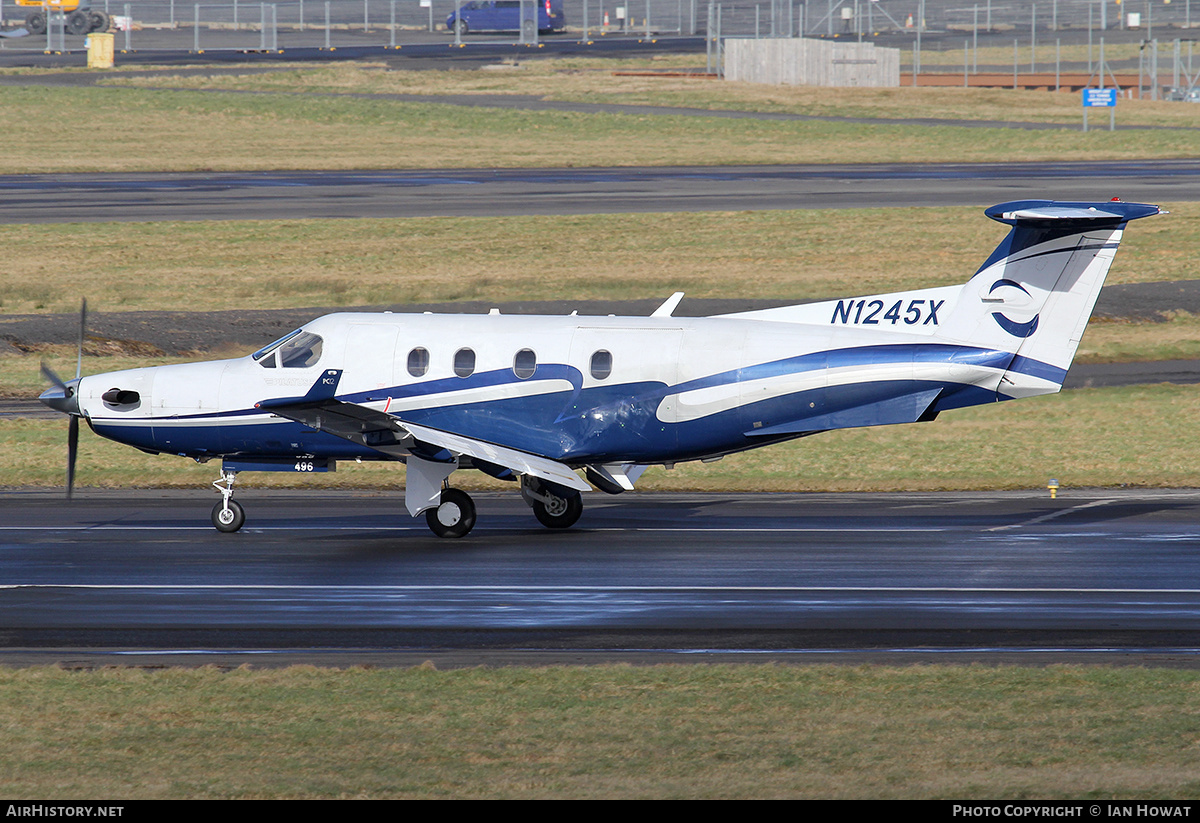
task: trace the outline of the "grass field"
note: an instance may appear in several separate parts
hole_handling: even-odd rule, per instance
[[[84,798],[548,798],[949,798],[973,800],[1197,798],[1200,794],[1200,750],[1196,737],[1200,674],[1188,671],[1087,667],[963,667],[598,666],[549,668],[353,670],[105,670],[77,673],[48,668],[0,671],[0,782],[9,800]]]
[[[389,70],[385,65],[347,64],[265,73],[144,77],[111,75],[104,80],[106,87],[320,94],[368,93],[373,95],[518,94],[549,100],[679,106],[703,109],[898,119],[916,116],[949,119],[1077,123],[1080,119],[1078,94],[1001,89],[929,88],[837,88],[772,86],[672,76],[647,76],[639,72],[703,65],[703,59],[693,55],[667,56],[657,60],[615,61],[606,59],[560,58],[526,61],[507,71],[406,72]],[[1193,127],[1200,118],[1195,106],[1160,101],[1121,99],[1121,123]],[[980,59],[986,63],[996,62],[1011,71],[1012,49],[980,51]],[[923,57],[961,69],[961,52],[928,53]],[[1086,46],[1065,51],[1062,59],[1086,60]],[[1028,70],[1030,54],[1026,48],[1019,68]],[[1136,60],[1137,44],[1123,46]]]
[[[53,224],[0,226],[0,244],[5,250],[5,276],[0,283],[0,332],[6,314],[77,311],[81,295],[98,311],[179,310],[181,294],[205,310],[402,304],[419,302],[662,298],[679,289],[694,297],[745,297],[786,302],[896,291],[964,282],[1005,235],[1007,228],[984,217],[981,207],[839,210],[832,214],[813,210],[516,217]],[[1108,279],[1109,284],[1194,279],[1195,250],[1200,241],[1200,210],[1195,203],[1165,204],[1172,214],[1136,223],[1127,233]]]
[[[263,75],[147,78],[110,73],[99,87],[6,87],[4,172],[404,168],[448,166],[586,166],[743,163],[1138,159],[1191,157],[1200,154],[1200,106],[1123,99],[1117,117],[1118,124],[1179,127],[1170,129],[1080,133],[1081,115],[1077,95],[1022,91],[912,88],[823,90],[751,86],[717,81],[620,76],[598,61],[532,61],[508,72],[397,72],[369,64],[297,69]],[[816,121],[783,122],[728,118],[478,108],[389,98],[389,94],[454,94],[479,92],[528,94],[551,99],[665,105],[883,119],[875,124]],[[905,124],[899,118],[914,117],[1064,123],[1062,131]]]

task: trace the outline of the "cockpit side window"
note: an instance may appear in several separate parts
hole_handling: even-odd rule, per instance
[[[258,351],[252,356],[263,368],[306,368],[316,365],[320,358],[324,342],[320,336],[303,330],[297,330],[273,344]]]
[[[305,332],[285,342],[280,349],[280,365],[284,368],[304,368],[316,365],[320,358],[323,345],[323,338],[309,332]]]

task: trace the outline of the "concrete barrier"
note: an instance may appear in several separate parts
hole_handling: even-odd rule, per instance
[[[858,43],[832,42],[801,38],[779,39],[755,39],[727,38],[724,44],[725,61],[724,74],[726,80],[777,85],[808,85],[846,87],[894,87],[900,85],[900,53],[898,49],[880,48],[869,42]]]

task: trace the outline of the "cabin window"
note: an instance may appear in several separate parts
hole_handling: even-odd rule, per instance
[[[457,351],[454,356],[453,367],[454,372],[457,376],[465,378],[471,376],[475,369],[475,352],[469,348],[464,348]]]
[[[526,348],[521,350],[515,355],[513,365],[513,373],[520,379],[526,379],[530,377],[535,373],[537,364],[536,355],[531,349]]]
[[[426,349],[421,347],[416,347],[409,352],[407,362],[407,369],[409,374],[414,377],[422,377],[428,372],[430,356]]]
[[[610,352],[606,350],[599,350],[593,353],[590,363],[590,373],[593,378],[597,380],[602,380],[606,379],[611,375],[612,365],[612,356]]]

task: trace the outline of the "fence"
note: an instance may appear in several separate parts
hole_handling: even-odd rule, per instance
[[[1068,30],[1120,30],[1128,27],[1131,12],[1137,15],[1139,29],[1148,41],[1170,29],[1186,32],[1193,24],[1192,0],[1161,2],[1074,0],[1039,0],[1000,4],[991,0],[969,4],[947,0],[742,0],[719,4],[721,33],[725,37],[852,36],[870,39],[878,33],[899,32],[920,36],[1007,32],[1026,40]],[[91,0],[94,8],[132,21],[132,27],[118,34],[118,48],[199,50],[328,47],[347,45],[388,47],[440,37],[444,43],[454,40],[444,22],[461,0],[297,0],[269,3],[232,0],[196,4],[178,0]],[[704,36],[716,11],[706,0],[562,0],[569,30],[553,37],[584,40],[604,36]],[[9,30],[18,26],[30,10],[10,2],[0,2],[0,22]],[[44,50],[49,45],[45,36],[0,39],[2,49]],[[518,32],[467,35],[465,42],[500,40],[522,42]],[[82,38],[67,37],[67,48],[82,48]]]
[[[902,59],[920,72],[956,73],[965,77],[982,70],[1005,71],[1004,63],[979,66],[979,37],[986,34],[994,45],[1006,36],[1012,45],[1009,66],[1015,82],[1020,71],[1058,71],[1057,38],[1085,33],[1088,38],[1087,73],[1096,71],[1105,36],[1140,43],[1135,57],[1119,70],[1138,73],[1138,87],[1155,97],[1164,81],[1189,88],[1194,84],[1191,0],[1152,3],[1147,0],[1026,0],[1004,4],[987,0],[967,5],[958,0],[744,0],[717,3],[706,0],[561,0],[568,28],[563,33],[523,35],[515,31],[458,36],[446,29],[445,20],[463,0],[290,0],[273,3],[226,0],[222,2],[189,3],[182,0],[91,0],[93,7],[116,18],[118,51],[239,52],[284,52],[290,49],[394,48],[412,45],[507,42],[532,46],[542,41],[589,41],[622,37],[653,38],[661,50],[670,50],[670,38],[704,37],[708,45],[708,70],[719,71],[723,63],[719,48],[726,38],[834,37],[855,40],[902,36]],[[64,34],[61,15],[50,15],[50,26],[44,35],[0,38],[0,51],[52,51],[83,50],[84,38]],[[31,9],[0,0],[0,25],[11,34]],[[1137,14],[1137,31],[1130,31],[1131,12]],[[947,52],[960,55],[947,62]]]

